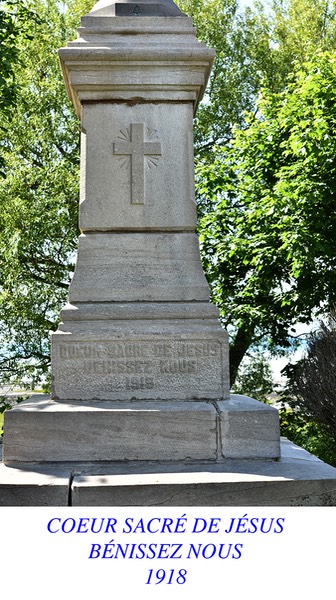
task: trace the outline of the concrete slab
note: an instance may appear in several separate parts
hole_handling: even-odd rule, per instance
[[[278,410],[245,396],[232,395],[230,400],[220,402],[210,401],[134,401],[102,401],[94,400],[56,402],[48,396],[32,398],[16,406],[5,414],[4,455],[5,464],[25,462],[57,462],[154,461],[206,460],[215,462],[221,458],[250,459],[275,459],[280,457],[280,436]]]
[[[71,490],[71,505],[76,506],[218,506],[336,506],[336,469],[328,465],[286,440],[282,440],[282,458],[278,461],[254,460],[226,460],[221,463],[186,464],[121,464],[103,468],[83,469],[73,480]]]
[[[0,464],[0,507],[9,506],[67,506],[69,499],[69,483],[71,480],[71,468],[65,466],[61,464],[47,465],[35,464],[29,463],[28,465],[21,464],[14,467],[8,467],[4,464]]]
[[[29,463],[12,466],[0,465],[0,506],[336,506],[336,470],[284,438],[281,443],[281,459],[277,461],[268,460],[225,460],[214,463],[199,461],[191,463],[179,462],[159,462],[153,461],[108,463],[98,466],[92,463],[57,463],[47,464]]]

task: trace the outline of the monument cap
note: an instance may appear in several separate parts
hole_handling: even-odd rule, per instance
[[[108,16],[113,17],[122,16],[139,17],[143,16],[166,17],[187,17],[176,5],[172,0],[161,0],[158,2],[151,0],[141,0],[139,3],[134,0],[119,0],[116,2],[111,2],[111,0],[99,0],[97,4],[92,9],[89,14],[89,16]]]

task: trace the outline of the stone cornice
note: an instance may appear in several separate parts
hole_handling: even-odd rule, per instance
[[[80,117],[82,103],[86,101],[151,101],[183,101],[192,102],[195,110],[203,95],[210,73],[215,52],[196,40],[195,31],[188,17],[88,17],[83,17],[78,39],[59,51],[60,60],[68,93]]]

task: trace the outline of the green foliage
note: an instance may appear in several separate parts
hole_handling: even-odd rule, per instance
[[[56,51],[72,37],[79,22],[78,9],[82,12],[83,4],[69,2],[65,11],[65,4],[32,0],[29,8],[39,14],[39,22],[34,25],[32,37],[22,30],[15,40],[18,63],[15,72],[15,79],[20,92],[17,96],[15,110],[9,117],[6,111],[0,112],[0,131],[5,132],[1,143],[5,166],[5,178],[0,183],[0,322],[1,326],[0,381],[17,380],[24,376],[35,377],[39,373],[46,373],[50,364],[49,331],[56,328],[60,307],[65,301],[76,252],[79,169],[79,123],[67,98]]]
[[[274,384],[272,370],[269,362],[265,356],[264,352],[259,351],[255,354],[247,361],[241,365],[234,385],[231,392],[246,395],[262,402],[268,402],[270,396],[274,390]]]
[[[249,9],[244,12],[238,11],[238,2],[234,0],[178,0],[178,4],[185,14],[190,15],[196,28],[197,38],[216,51],[214,63],[204,101],[199,106],[195,121],[195,153],[198,160],[202,160],[204,165],[211,163],[216,155],[215,144],[225,144],[231,139],[233,124],[243,125],[245,121],[245,111],[254,110],[256,98],[261,84],[265,77],[273,81],[275,86],[279,85],[278,76],[279,70],[275,54],[270,51],[271,41],[271,25],[261,6],[254,12]]]
[[[49,331],[56,329],[60,306],[64,304],[74,262],[77,243],[78,168],[79,162],[78,142],[79,138],[79,123],[67,98],[56,51],[75,35],[80,16],[91,8],[93,1],[69,0],[61,4],[55,1],[31,0],[28,9],[39,16],[38,22],[27,19],[27,27],[19,31],[15,39],[15,81],[18,91],[15,109],[9,117],[6,111],[0,111],[0,129],[3,133],[1,144],[6,165],[6,180],[0,184],[0,322],[1,330],[0,377],[3,381],[46,374],[50,363]],[[247,35],[242,18],[237,18],[235,0],[210,0],[203,2],[192,0],[181,0],[182,9],[192,15],[200,38],[217,49],[217,57],[206,102],[200,108],[196,124],[197,153],[203,157],[210,153],[214,140],[222,140],[231,134],[232,123],[242,120],[243,110],[252,107],[260,78],[251,64],[256,58],[248,52],[253,34]],[[252,33],[257,26],[254,21],[249,29]]]
[[[313,420],[300,411],[296,411],[289,408],[282,408],[280,411],[280,424],[281,434],[293,442],[319,458],[329,464],[336,467],[336,446],[335,439],[327,426]]]
[[[198,175],[203,181],[202,193],[208,195],[210,210],[201,220],[200,229],[204,264],[212,289],[213,298],[221,309],[223,322],[235,327],[231,356],[233,381],[240,362],[250,344],[267,339],[271,349],[290,346],[290,330],[297,322],[310,323],[316,310],[322,311],[336,302],[336,256],[331,241],[336,236],[336,212],[335,208],[336,176],[334,157],[336,148],[336,54],[322,51],[299,69],[282,93],[273,93],[265,89],[258,105],[258,114],[250,116],[247,129],[237,129],[230,145],[220,148],[215,162],[206,168],[198,166]]]
[[[0,395],[0,439],[3,435],[3,432],[4,414],[6,410],[10,410],[13,407],[14,403],[19,403],[25,400],[25,396],[18,396],[14,398],[11,397],[6,395]]]
[[[317,51],[322,51],[329,50],[335,47],[336,37],[336,8],[334,0],[274,0],[273,5],[273,19],[272,36],[279,52],[282,56],[289,70],[293,61],[303,63],[312,56]]]
[[[288,379],[288,384],[282,394],[282,398],[288,405],[306,415],[329,430],[334,439],[334,443],[336,447],[336,319],[333,313],[326,322],[321,322],[318,330],[311,333],[308,339],[306,351],[302,359],[294,365],[290,365],[285,369]]]
[[[0,3],[0,112],[8,118],[13,116],[14,109],[17,102],[20,90],[20,86],[16,77],[16,70],[22,62],[22,57],[20,56],[19,41],[23,36],[27,39],[32,39],[33,35],[33,25],[39,22],[38,15],[33,11],[29,10],[21,0],[7,0],[9,1]],[[5,159],[1,152],[1,148],[2,144],[0,144],[0,175],[4,176]],[[3,133],[6,131],[4,122],[1,127]]]

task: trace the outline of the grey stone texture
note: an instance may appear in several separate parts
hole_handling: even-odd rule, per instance
[[[51,467],[46,465],[28,463],[12,467],[8,467],[4,464],[0,462],[0,507],[11,506],[67,506],[69,502],[69,485],[72,471],[70,467],[65,467],[61,464],[55,464]]]
[[[162,16],[166,17],[171,16],[182,16],[183,14],[179,8],[174,4],[173,0],[166,0],[155,3],[153,0],[142,0],[140,5],[129,1],[131,0],[119,0],[111,5],[111,0],[100,0],[89,13],[98,16],[111,16],[125,15],[130,16],[135,15],[140,16]]]
[[[280,438],[279,417],[278,412],[275,408],[245,396],[239,395],[232,395],[229,402],[219,402],[222,449],[223,456],[227,458],[244,458],[248,456],[251,458],[278,458],[280,455]]]
[[[71,502],[73,506],[90,506],[98,504],[102,506],[263,506],[336,506],[336,469],[324,463],[284,438],[281,443],[282,455],[280,461],[254,460],[228,460],[212,465],[205,463],[187,465],[148,464],[140,466],[131,464],[126,468],[122,465],[115,465],[110,472],[102,467],[99,472],[91,467],[74,477],[71,493]]]
[[[60,333],[53,336],[53,398],[59,400],[133,400],[137,399],[150,400],[183,400],[208,399],[228,397],[228,379],[226,375],[227,355],[227,346],[222,336],[204,332],[194,333],[163,332],[161,324],[159,331],[149,334],[144,333],[101,330],[80,332],[72,330],[71,336]]]
[[[15,465],[0,465],[0,506],[141,506],[308,506],[328,507],[336,505],[336,469],[324,463],[287,440],[281,440],[281,460],[275,461],[262,459],[252,460],[225,460],[214,463],[206,461],[168,463],[164,461],[127,462],[99,465],[91,463],[19,463]]]
[[[82,172],[79,226],[82,231],[116,231],[120,230],[135,231],[194,231],[196,222],[196,207],[194,199],[193,158],[193,103],[177,104],[158,103],[130,105],[123,103],[99,102],[83,106],[82,117],[83,129],[81,147]],[[141,130],[141,136],[142,142],[134,137],[137,129]],[[153,256],[153,248],[149,248],[147,252]]]
[[[79,239],[78,256],[75,273],[70,287],[69,296],[70,302],[182,302],[209,301],[209,291],[200,260],[197,236],[193,233],[170,234],[144,233],[92,233],[86,235],[82,234]]]
[[[81,20],[78,39],[60,50],[60,58],[69,95],[81,119],[82,132],[81,155],[81,186],[79,216],[80,235],[76,268],[69,290],[69,305],[62,310],[62,323],[52,337],[53,400],[96,401],[158,400],[177,401],[229,399],[228,340],[219,323],[218,312],[209,302],[209,289],[201,264],[196,228],[196,209],[194,197],[193,116],[204,91],[215,53],[196,40],[192,21],[166,0],[162,4],[165,16],[146,16],[149,5],[139,18],[120,15],[114,4],[100,4]]]
[[[60,50],[60,57],[68,94],[80,117],[83,104],[90,101],[105,101],[142,103],[151,102],[166,102],[191,103],[195,111],[204,93],[215,53],[195,39],[195,30],[189,17],[148,17],[134,18],[114,16],[114,7],[112,2],[103,17],[93,11],[81,19],[81,26],[78,31],[80,37]]]
[[[56,402],[47,396],[39,399],[35,397],[16,406],[5,414],[5,428],[3,458],[5,464],[37,462],[61,462],[142,461],[175,461],[206,460],[213,463],[226,458],[261,458],[274,459],[280,456],[278,413],[276,409],[259,403],[247,397],[232,395],[230,401],[219,402],[211,401],[138,401],[124,402],[106,401]],[[248,408],[243,411],[244,402]],[[228,423],[227,429],[222,425]]]
[[[15,407],[6,414],[3,459],[6,464],[25,462],[89,462],[133,460],[216,460],[217,455],[216,409],[211,405],[203,402],[124,403],[106,402],[67,403],[54,402],[49,399],[37,401],[33,399]]]

